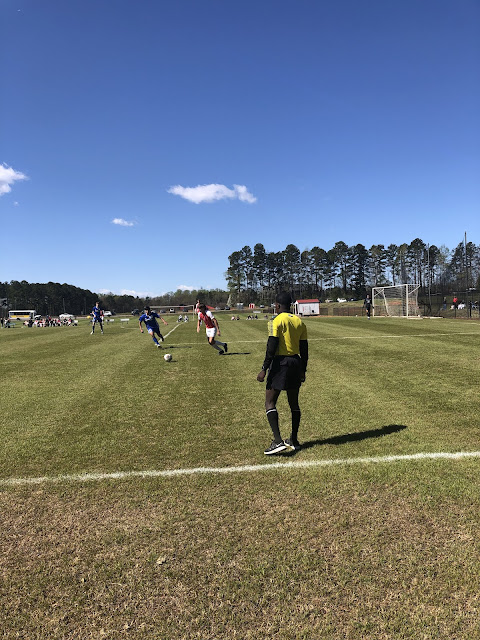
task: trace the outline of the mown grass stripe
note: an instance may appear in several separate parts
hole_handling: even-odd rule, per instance
[[[47,484],[67,482],[87,482],[109,480],[119,480],[135,478],[147,478],[183,476],[202,474],[219,474],[246,473],[275,470],[291,470],[304,469],[337,465],[346,465],[378,463],[388,463],[402,461],[436,460],[440,459],[453,460],[468,458],[480,458],[480,451],[467,452],[461,451],[452,453],[446,452],[439,452],[381,456],[377,457],[366,457],[339,459],[333,459],[309,461],[298,461],[276,462],[266,464],[220,467],[201,467],[181,469],[134,471],[103,473],[88,473],[67,475],[0,479],[0,486],[18,486]]]
[[[385,338],[385,339],[416,338],[430,338],[458,336],[478,336],[480,332],[472,332],[444,333],[434,333],[430,334],[426,333],[421,334],[383,335],[379,334],[355,336],[335,336],[309,337],[309,342],[347,340],[374,340],[379,341]],[[231,344],[266,344],[266,339],[254,340],[231,339]],[[185,345],[206,346],[206,343],[190,342],[182,342],[178,344]],[[171,332],[164,337],[166,338]]]

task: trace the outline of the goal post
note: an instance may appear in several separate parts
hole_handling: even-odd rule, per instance
[[[373,316],[406,317],[420,317],[420,310],[418,304],[418,295],[419,285],[415,284],[401,284],[403,285],[376,287],[372,287],[372,294]]]

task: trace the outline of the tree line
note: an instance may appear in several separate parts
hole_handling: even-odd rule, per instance
[[[372,245],[368,250],[362,243],[350,246],[340,240],[328,251],[317,246],[301,251],[294,244],[288,244],[284,250],[276,252],[267,251],[261,242],[252,247],[247,246],[229,255],[229,266],[225,274],[232,299],[248,303],[270,301],[277,291],[284,289],[289,290],[295,298],[335,298],[340,297],[362,299],[372,287],[412,283],[420,285],[420,292],[424,294],[432,292],[444,295],[454,292],[480,288],[480,247],[471,242],[459,244],[454,250],[427,244],[417,237],[409,244]]]
[[[147,303],[155,308],[162,306],[168,307],[183,305],[194,305],[197,299],[205,300],[214,306],[225,305],[228,297],[228,292],[220,289],[183,291],[170,292],[162,296],[156,297],[141,297],[129,295],[117,295],[112,293],[100,294],[68,284],[63,284],[51,282],[44,284],[13,280],[9,282],[0,282],[0,316],[7,316],[9,309],[19,310],[24,309],[36,310],[38,314],[46,316],[58,316],[63,313],[70,313],[76,315],[87,315],[92,309],[96,301],[100,301],[102,309],[118,313],[130,313],[135,309],[142,310]]]
[[[219,289],[177,290],[158,297],[141,297],[130,295],[100,294],[68,284],[50,282],[43,284],[22,281],[0,282],[0,315],[7,315],[8,309],[34,309],[41,315],[57,316],[64,312],[79,315],[87,315],[98,299],[103,309],[121,313],[129,313],[134,309],[143,309],[146,303],[155,308],[195,304],[199,298],[213,306],[224,306],[228,303],[270,303],[278,291],[287,290],[296,298],[318,298],[322,300],[340,297],[362,299],[371,287],[409,283],[419,284],[423,295],[430,292],[445,295],[480,288],[480,246],[472,243],[459,243],[455,249],[449,250],[446,246],[436,247],[417,238],[409,244],[373,245],[368,249],[362,244],[350,246],[339,240],[332,249],[325,250],[317,246],[301,251],[294,244],[288,244],[284,250],[276,252],[267,251],[262,243],[257,243],[253,248],[246,246],[228,256],[229,265],[225,275],[228,285],[228,290]]]

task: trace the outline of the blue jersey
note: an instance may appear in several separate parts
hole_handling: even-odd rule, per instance
[[[144,322],[147,328],[155,329],[158,328],[158,324],[156,318],[160,318],[160,316],[155,312],[150,312],[150,314],[145,313],[140,316],[139,318],[139,322]]]
[[[100,308],[95,306],[92,310],[92,312],[91,313],[95,321],[100,321],[101,319],[101,313],[102,313]]]

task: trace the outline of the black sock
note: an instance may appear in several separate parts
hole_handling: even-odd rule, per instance
[[[298,441],[298,433],[300,422],[301,417],[301,413],[300,409],[296,410],[292,410],[291,414],[292,416],[292,428],[291,439],[294,443]]]
[[[266,411],[267,418],[273,433],[274,441],[277,443],[281,443],[282,441],[279,428],[278,412],[277,412],[276,408]]]

